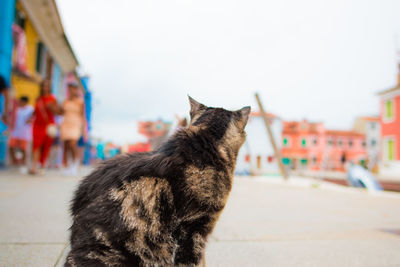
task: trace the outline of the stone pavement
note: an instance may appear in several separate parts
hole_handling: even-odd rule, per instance
[[[243,178],[237,177],[228,204],[221,217],[207,247],[207,267],[220,266],[400,266],[400,194],[392,193],[371,194],[363,190],[347,188],[302,178],[293,178],[288,183],[276,178]],[[70,222],[67,210],[72,193],[80,178],[64,177],[56,172],[50,172],[45,175],[36,177],[21,175],[11,171],[1,171],[0,179],[0,266],[62,266],[67,249],[68,229]]]

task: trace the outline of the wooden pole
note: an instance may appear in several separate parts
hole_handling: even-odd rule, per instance
[[[272,131],[268,122],[268,118],[261,101],[259,96],[257,92],[255,95],[260,111],[260,114],[262,117],[268,133],[270,144],[271,142],[274,151],[275,157],[278,161],[279,166],[281,174],[284,179],[288,178],[283,164],[280,152],[275,142],[275,140]]]

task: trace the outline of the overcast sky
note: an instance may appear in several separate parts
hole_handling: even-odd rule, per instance
[[[323,121],[327,127],[338,129],[349,129],[356,116],[378,114],[379,110],[377,92],[395,85],[397,72],[396,65],[396,34],[400,36],[400,0],[336,0],[332,1],[312,0],[279,0],[274,1],[258,0],[148,0],[144,1],[116,0],[57,0],[58,5],[68,37],[77,55],[83,71],[91,75],[91,87],[95,95],[94,116],[94,135],[120,143],[143,140],[136,132],[136,120],[141,119],[155,119],[159,117],[172,120],[175,114],[188,115],[188,105],[187,94],[209,106],[220,106],[234,110],[250,104],[255,111],[254,92],[259,92],[267,110],[276,114],[286,120],[299,120],[305,118],[312,121]]]

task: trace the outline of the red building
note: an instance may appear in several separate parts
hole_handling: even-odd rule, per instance
[[[283,122],[282,147],[281,151],[283,163],[293,169],[326,170],[344,170],[344,163],[348,161],[364,164],[366,159],[365,136],[353,131],[346,131],[326,130],[323,123],[312,123],[305,120],[299,122]]]
[[[400,160],[400,63],[399,68],[398,81],[397,85],[393,88],[383,91],[379,93],[380,99],[380,113],[381,135],[381,157],[382,161],[387,164],[391,163],[395,163],[399,164]]]

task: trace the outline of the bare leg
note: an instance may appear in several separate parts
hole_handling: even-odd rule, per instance
[[[46,165],[47,159],[54,139],[47,136],[46,137],[42,146],[40,157],[41,168],[42,167],[43,168],[47,167],[44,165]]]
[[[78,159],[80,163],[83,162],[84,157],[85,147],[79,147],[79,145],[77,149],[78,151]]]
[[[69,141],[64,141],[63,154],[63,164],[66,169],[68,166],[68,162],[69,146]]]
[[[70,146],[71,154],[73,162],[75,162],[75,161],[78,157],[78,153],[77,140],[70,140],[69,143],[70,141]]]
[[[16,166],[18,164],[17,159],[15,153],[15,151],[16,153],[15,148],[11,147],[10,146],[9,151],[11,158],[11,162],[13,166]]]
[[[21,162],[22,166],[26,166],[26,156],[27,152],[26,154],[26,149],[21,149],[22,157]]]
[[[37,165],[39,161],[40,157],[40,148],[36,148],[38,149],[33,150],[32,162],[30,172],[32,174],[36,174],[37,172]]]

